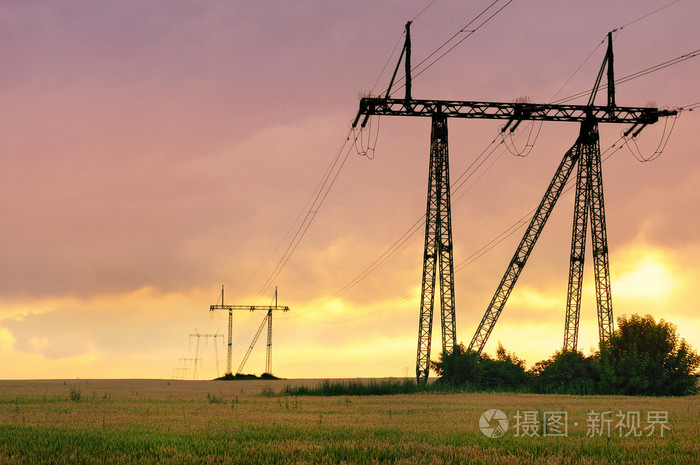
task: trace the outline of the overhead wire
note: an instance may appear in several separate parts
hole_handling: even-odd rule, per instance
[[[678,107],[677,111],[681,112],[686,111],[692,111],[695,109],[700,107],[700,102],[696,102],[691,104],[690,104],[679,107]]]
[[[518,150],[515,146],[512,131],[501,131],[503,141],[511,154],[520,157],[526,157],[533,149],[535,144],[539,137],[544,121],[530,121],[528,139],[525,146],[522,150]],[[580,71],[585,65],[605,42],[607,37],[607,34],[589,53],[577,68],[553,95],[548,101],[550,104],[556,97]],[[530,140],[535,127],[537,127],[537,131],[532,142]],[[506,138],[510,141],[510,145],[506,142]]]
[[[614,81],[616,85],[625,83],[630,81],[683,62],[700,55],[700,48],[693,51],[655,65],[617,79]],[[554,101],[551,103],[558,104],[564,103],[589,95],[593,88],[591,88]],[[601,84],[599,89],[603,89],[607,88],[607,84]]]
[[[657,8],[657,9],[638,18],[618,28],[620,30],[624,29],[626,27],[636,23],[653,15],[679,2],[681,0],[675,0],[661,7]]]
[[[469,266],[503,242],[528,223],[532,218],[537,208],[531,210],[525,215],[518,219],[493,239],[475,251],[464,260],[455,265],[454,272],[458,272]],[[311,319],[303,315],[297,316],[307,321],[323,324],[337,324],[360,320],[372,317],[397,307],[406,302],[414,299],[420,295],[420,290],[365,314],[350,317],[337,320],[319,320]],[[615,152],[624,149],[624,144],[618,145],[623,138],[621,136],[618,140],[601,153],[601,157],[609,152],[611,152],[601,160],[604,164]],[[562,194],[569,192],[575,185],[573,178],[567,182]]]
[[[413,237],[417,232],[421,230],[425,223],[424,214],[412,225],[388,248],[376,259],[349,282],[312,310],[318,310],[325,307],[355,286],[373,272],[382,266],[388,260],[405,246]]]
[[[351,128],[354,138],[354,146],[358,155],[373,160],[379,137],[381,117],[376,115],[376,118],[372,117],[368,118],[368,123],[363,127],[358,128],[353,126]],[[365,145],[364,135],[366,131],[367,135],[367,140]],[[374,127],[373,121],[376,121],[376,130]],[[358,138],[360,143],[358,148]]]
[[[525,215],[513,223],[496,237],[476,251],[464,260],[455,266],[455,272],[463,269],[487,253],[524,226],[533,218],[536,208],[531,210]],[[623,138],[622,136],[602,153],[601,157],[613,149],[620,150],[624,147],[618,145]],[[562,194],[569,192],[574,186],[574,178],[570,178],[563,189]],[[602,159],[603,163],[609,159],[613,153]]]
[[[625,144],[630,152],[638,161],[643,163],[653,161],[659,158],[665,149],[671,136],[680,113],[676,113],[675,115],[664,118],[664,123],[662,136],[654,152],[648,156],[644,156],[637,143],[637,136],[626,131],[621,135],[625,140]],[[672,121],[670,129],[667,131],[669,119]]]
[[[471,22],[459,32],[467,32],[467,34],[455,44],[448,49],[434,60],[427,65],[421,70],[416,72],[413,76],[413,79],[421,75],[441,59],[475,33],[482,27],[489,22],[504,9],[511,4],[515,0],[508,0],[506,4],[501,7],[475,28],[470,30],[465,29],[471,25]],[[425,60],[416,66],[417,69]],[[478,19],[481,15],[474,19]]]
[[[424,8],[411,19],[411,21],[414,21],[428,10],[437,0],[431,0]]]
[[[528,137],[528,141],[522,151],[518,150],[512,142],[509,146],[506,142],[506,146],[511,153],[516,156],[527,156],[531,151],[534,146],[534,142],[530,145],[530,138],[536,124],[538,127],[534,140],[536,142],[540,132],[543,122],[530,122],[530,133]],[[591,58],[600,47],[606,42],[607,33],[603,38],[588,55],[573,73],[555,93],[548,102],[551,103],[556,97]],[[681,0],[675,0],[617,28],[612,30],[615,34],[627,27],[651,16],[671,6]],[[624,78],[621,78],[620,82],[616,81],[616,83],[623,83],[641,76],[630,75]],[[506,138],[512,139],[512,132],[503,133],[503,138],[505,143]],[[592,88],[575,96],[574,99],[589,94]],[[607,88],[606,84],[601,88]],[[557,101],[554,103],[561,103],[561,101]]]
[[[593,90],[591,89],[587,90],[566,98],[552,102],[552,101],[591,58],[596,51],[607,41],[607,33],[593,50],[589,54],[585,60],[581,64],[554,95],[550,101],[550,103],[560,103],[589,94]],[[621,31],[631,25],[648,18],[654,15],[680,1],[681,0],[674,0],[667,4],[641,16],[623,25],[619,26],[611,31],[617,35],[618,31]],[[602,85],[600,89],[608,87],[606,85]]]
[[[490,21],[506,7],[511,4],[514,0],[510,0],[480,24],[471,30],[467,29],[469,27],[481,17],[502,0],[495,0],[490,4],[464,26],[460,28],[457,32],[417,64],[411,67],[412,78],[416,78],[440,60],[486,24]],[[466,32],[466,35],[435,59],[423,68],[419,70],[420,67],[438,53],[457,37]],[[401,76],[396,82],[396,86],[391,89],[391,94],[405,87],[405,76]]]
[[[528,156],[532,152],[541,132],[544,121],[530,121],[527,141],[526,142],[524,147],[520,151],[515,145],[515,141],[512,131],[505,131],[501,130],[499,133],[508,152],[515,156],[523,158]],[[533,133],[536,127],[536,131],[533,138]]]
[[[422,230],[425,224],[425,215],[421,215],[401,236],[376,259],[368,266],[348,283],[311,310],[318,310],[326,306],[358,284],[370,274],[379,268],[387,261],[406,246],[417,233]],[[498,138],[494,138],[491,142],[458,177],[452,184],[451,191],[455,193],[459,192],[468,180],[470,180],[476,171],[491,157],[498,146],[497,142]],[[455,198],[452,203],[455,203],[465,194],[463,193]],[[494,164],[488,166],[487,171]],[[477,178],[478,181],[484,173]],[[467,191],[472,187],[470,186]]]
[[[272,257],[276,256],[283,244],[286,243],[292,231],[296,231],[295,235],[299,233],[299,229],[303,226],[304,222],[308,219],[310,207],[313,203],[322,189],[329,176],[338,160],[344,146],[343,143],[324,172],[321,178],[301,209],[299,214],[290,226],[282,238],[260,267],[255,273],[255,275],[268,264]],[[256,296],[256,300],[265,292],[266,288],[262,287]],[[271,280],[269,275],[264,286]],[[346,137],[344,143],[348,142]],[[289,248],[288,244],[285,254]]]
[[[402,31],[395,45],[385,63],[376,80],[369,93],[370,97],[372,95],[377,86],[379,82],[383,76],[388,66],[395,54],[405,35],[405,30]]]
[[[518,220],[513,223],[493,239],[477,250],[464,260],[455,266],[455,272],[463,269],[489,252],[528,223],[537,209],[533,209]],[[572,74],[554,94],[549,101],[550,102],[560,93],[573,78],[591,58],[594,54],[605,42],[605,37],[586,57]],[[568,192],[573,187],[570,180],[562,193]],[[603,154],[618,144],[622,137],[609,147]],[[538,136],[542,126],[542,122],[539,122]],[[530,132],[536,123],[532,122]]]
[[[503,154],[503,152],[483,171],[471,185],[466,188],[463,192],[459,193],[467,181],[469,181],[475,174],[493,155],[496,150],[502,143],[496,144],[498,137],[495,137],[489,144],[462,173],[452,184],[450,191],[452,203],[457,203],[481,178],[488,171]],[[455,197],[453,195],[460,193]]]
[[[337,151],[335,156],[329,165],[310,198],[311,202],[308,201],[302,212],[303,219],[299,224],[293,236],[279,260],[277,264],[259,290],[254,300],[257,301],[269,288],[284,268],[295,251],[308,230],[316,215],[323,204],[328,194],[335,183],[340,172],[344,166],[352,149],[352,145],[346,150],[352,134],[351,129]]]
[[[316,188],[312,193],[299,215],[270,256],[271,257],[280,249],[281,244],[285,243],[292,231],[296,230],[285,251],[275,267],[259,290],[255,302],[268,289],[284,268],[306,233],[336,180],[350,153],[350,149],[346,153],[337,170],[332,174],[348,142],[353,135],[353,146],[356,146],[357,134],[351,129],[343,141],[333,160],[319,182]],[[401,42],[404,32],[402,33],[384,65],[369,94],[373,92]],[[369,153],[373,154],[378,138],[379,122],[377,128],[374,144],[368,146],[365,156],[372,158]],[[433,0],[414,16],[413,20],[417,19],[437,1]],[[264,263],[269,262],[269,257]],[[330,184],[327,183],[331,179]]]
[[[352,280],[314,309],[317,310],[324,307],[341,295],[349,290],[382,265],[407,243],[421,228],[425,222],[425,216],[423,215],[409,227],[407,231],[394,242],[389,248]],[[491,9],[500,0],[496,0],[483,10],[465,26],[419,63],[412,69],[416,69],[428,60],[448,44],[468,27]],[[492,145],[496,142],[495,138],[491,143],[460,176],[453,185],[456,184],[455,191],[459,190],[470,177],[471,179],[472,173],[467,178],[460,182],[461,178],[474,166],[488,149]],[[494,17],[514,0],[510,0],[490,16],[473,30],[471,30],[469,35],[480,28]],[[468,36],[463,38],[426,67],[421,73],[427,69],[465,40]],[[367,152],[363,149],[359,149],[358,153],[363,155]],[[476,168],[477,170],[487,159],[483,159]],[[425,11],[425,10],[435,2],[431,2],[417,17]],[[493,149],[489,155],[493,154]],[[456,200],[462,197],[458,196]]]
[[[357,149],[357,138],[362,136],[362,132],[357,133],[351,129],[326,175],[322,178],[321,188],[316,190],[313,203],[307,211],[305,206],[300,215],[303,219],[296,230],[284,253],[256,296],[256,301],[272,284],[289,260],[308,229],[339,173],[338,169],[335,174],[329,186],[318,203],[319,198],[343,149],[352,136],[353,141],[352,145]],[[423,69],[419,74],[425,71],[466,39],[477,30],[492,19],[514,0],[508,0],[508,2],[491,15],[474,29],[470,31],[468,35],[460,40]],[[457,33],[419,64],[420,65],[444,47],[475,21],[486,13],[494,5],[501,0],[496,0]],[[377,83],[385,71],[391,58],[398,48],[399,41],[392,51],[377,80]],[[436,2],[433,0],[414,17],[415,20]],[[368,150],[360,149],[358,153],[366,155],[374,150],[374,146],[368,145]],[[343,159],[340,168],[344,165],[350,152],[349,150]],[[375,140],[375,146],[378,136],[378,131]],[[372,92],[376,86],[375,82]],[[298,223],[297,219],[294,224]]]
[[[304,314],[322,309],[357,285],[370,274],[375,271],[412,241],[417,233],[425,227],[425,215],[421,215],[408,229],[405,233],[401,236],[374,261],[359,274],[344,286],[320,304],[302,314],[289,315],[289,319],[297,317],[302,318]],[[452,184],[453,204],[457,203],[490,169],[506,151],[502,151],[465,190],[461,190],[466,182],[470,180],[487,161],[492,158],[495,151],[503,142],[497,143],[499,137],[495,137],[488,145],[460,175]]]
[[[416,70],[436,54],[445,47],[453,40],[461,34],[465,32],[474,32],[471,30],[466,29],[482,16],[490,9],[501,0],[494,0],[493,2],[472,19],[465,25],[436,49],[427,56],[421,61],[416,64],[412,70]]]
[[[389,56],[383,66],[374,84],[369,92],[370,96],[372,95],[382,77],[395,54],[405,35],[405,29],[403,29]],[[437,0],[432,0],[420,11],[410,20],[413,22],[427,11]]]

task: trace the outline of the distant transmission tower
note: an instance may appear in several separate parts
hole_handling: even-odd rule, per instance
[[[198,362],[201,362],[201,359],[195,358],[179,358],[180,364],[184,366],[184,377],[179,379],[185,379],[186,376],[189,369],[187,366],[188,363],[193,362],[194,366],[193,375],[193,380],[196,379],[195,376]]]
[[[277,292],[275,290],[275,306],[239,305],[224,305],[224,285],[221,286],[220,304],[212,305],[210,307],[210,311],[221,310],[228,310],[228,335],[227,358],[227,364],[226,375],[232,375],[231,369],[232,361],[232,342],[233,320],[233,310],[240,311],[244,310],[249,311],[255,311],[262,310],[267,311],[270,316],[267,320],[268,324],[268,340],[270,349],[271,351],[271,312],[274,310],[289,311],[289,307],[285,306],[278,306],[276,299]]]
[[[214,340],[214,344],[216,363],[216,370],[217,376],[220,372],[219,365],[219,360],[218,347],[216,343],[216,338],[222,338],[223,342],[223,334],[218,334],[218,330],[216,334],[203,334],[198,332],[195,327],[195,333],[189,334],[190,342],[193,337],[196,337],[196,341],[195,360],[199,360],[199,350],[200,342],[201,338],[204,338],[206,342],[208,339],[213,338]],[[195,361],[194,373],[193,374],[193,379],[197,379],[197,362]]]

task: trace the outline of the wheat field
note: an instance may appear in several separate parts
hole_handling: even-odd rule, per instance
[[[48,381],[0,381],[0,464],[29,463],[133,463],[352,464],[456,464],[529,463],[538,464],[697,463],[700,456],[700,397],[669,398],[606,396],[577,396],[494,393],[414,394],[410,395],[314,397],[280,395],[287,385],[313,386],[321,380],[210,381],[142,380],[52,380]],[[480,429],[482,413],[495,408],[505,413],[510,424],[500,437],[489,437]],[[539,421],[552,412],[566,413],[565,431]],[[635,431],[634,419],[640,422]]]

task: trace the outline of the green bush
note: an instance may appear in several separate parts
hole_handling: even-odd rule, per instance
[[[692,395],[699,392],[697,371],[700,366],[700,357],[685,340],[678,336],[675,326],[661,319],[658,324],[651,316],[632,315],[628,318],[618,318],[618,326],[607,345],[588,357],[577,351],[557,351],[551,358],[536,363],[531,370],[526,371],[524,362],[511,353],[506,352],[500,342],[495,359],[486,354],[479,355],[468,351],[462,343],[456,346],[452,354],[445,355],[441,353],[437,361],[431,361],[431,367],[439,376],[438,385],[455,387],[463,390],[504,391],[589,395],[588,394],[657,395],[669,396]]]

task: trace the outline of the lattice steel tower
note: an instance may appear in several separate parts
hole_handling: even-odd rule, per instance
[[[260,310],[267,311],[270,316],[268,323],[268,353],[266,370],[271,370],[271,312],[276,310],[289,311],[289,306],[278,306],[275,293],[275,305],[266,306],[254,305],[228,305],[224,304],[224,287],[222,284],[221,291],[219,300],[221,304],[210,305],[210,311],[220,310],[224,310],[228,311],[228,332],[227,355],[227,365],[225,375],[232,375],[232,343],[233,321],[233,311],[256,311]]]
[[[415,100],[411,95],[410,50],[410,21],[406,26],[406,41],[385,96],[362,98],[353,126],[357,126],[363,116],[361,127],[365,126],[370,115],[384,115],[430,117],[432,122],[424,255],[421,293],[416,374],[418,383],[426,383],[429,372],[435,286],[439,280],[443,354],[453,353],[456,342],[454,282],[450,193],[447,118],[508,119],[502,131],[513,131],[524,120],[580,122],[581,127],[578,139],[562,160],[469,346],[470,350],[481,352],[540,234],[574,167],[578,162],[577,186],[571,254],[564,349],[576,349],[577,340],[587,223],[590,215],[592,237],[600,340],[606,343],[613,331],[613,319],[598,129],[598,123],[628,123],[633,125],[627,132],[636,135],[646,125],[655,123],[659,117],[674,115],[675,111],[661,111],[657,108],[619,107],[615,105],[612,36],[608,33],[608,49],[587,105],[571,105],[432,100]],[[405,97],[401,99],[388,98],[404,54],[405,58]],[[608,101],[605,106],[594,106],[594,99],[607,66]]]

